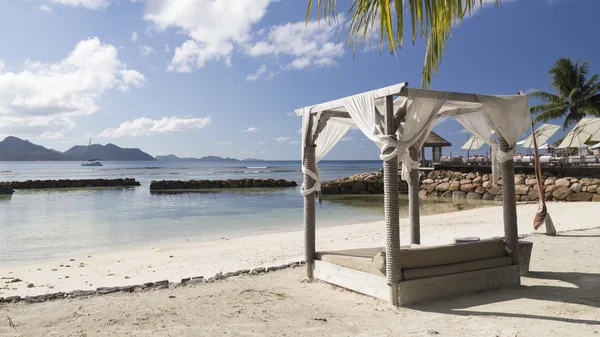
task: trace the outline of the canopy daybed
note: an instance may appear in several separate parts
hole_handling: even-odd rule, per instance
[[[396,306],[443,296],[520,283],[518,241],[513,162],[516,141],[531,122],[527,96],[491,96],[407,88],[407,82],[387,87],[296,110],[296,114],[302,117],[302,154],[304,181],[301,192],[304,196],[305,254],[308,279],[318,279],[362,293],[391,301]],[[505,238],[501,239],[433,247],[400,247],[398,184],[398,165],[402,166],[401,177],[409,183],[409,218],[411,230],[411,244],[420,245],[420,235],[418,187],[419,165],[417,154],[438,118],[453,117],[469,131],[492,147],[493,175],[494,182],[502,174]],[[356,127],[379,146],[384,164],[384,195],[386,247],[334,252],[317,252],[315,248],[315,193],[320,190],[320,179],[317,164],[352,127]]]

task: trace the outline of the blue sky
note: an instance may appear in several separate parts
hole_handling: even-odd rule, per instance
[[[299,159],[300,118],[288,114],[297,108],[405,81],[415,88],[420,86],[424,49],[422,39],[411,45],[409,40],[396,56],[380,52],[375,38],[370,48],[359,47],[353,58],[351,47],[345,46],[345,30],[324,23],[303,25],[307,0],[0,0],[0,137],[14,135],[48,147],[64,150],[93,138],[94,143],[113,143],[125,147],[139,147],[153,155],[173,153],[180,156],[220,155],[240,158]],[[501,8],[485,7],[454,30],[437,78],[432,80],[432,89],[493,94],[511,94],[538,89],[550,91],[548,70],[559,57],[589,60],[593,73],[600,73],[600,58],[596,20],[600,2],[596,0],[506,0]],[[345,141],[339,143],[326,159],[378,159],[378,149],[358,131],[351,131]],[[454,120],[448,120],[433,129],[455,145],[447,151],[457,152],[468,136]]]

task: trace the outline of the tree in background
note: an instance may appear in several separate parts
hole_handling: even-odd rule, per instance
[[[350,0],[350,7],[346,18],[350,18],[348,37],[348,44],[353,45],[354,52],[358,41],[364,43],[374,30],[378,29],[380,34],[380,48],[381,50],[385,39],[391,53],[402,46],[404,34],[404,11],[409,8],[412,32],[412,42],[414,43],[418,29],[422,37],[426,42],[426,52],[422,76],[422,88],[430,87],[432,69],[438,75],[438,65],[442,58],[444,49],[451,34],[451,28],[458,23],[462,23],[463,18],[470,15],[477,9],[483,6],[483,0]],[[337,19],[336,0],[316,0],[318,19]],[[306,19],[308,23],[314,0],[309,0]],[[495,6],[501,5],[501,0],[492,0]]]
[[[587,61],[573,63],[570,58],[560,58],[551,69],[549,72],[552,78],[551,86],[557,92],[555,94],[539,91],[531,93],[530,96],[547,102],[531,108],[532,114],[538,114],[535,118],[534,122],[547,122],[551,120],[564,117],[565,119],[563,126],[565,130],[578,122],[585,117],[600,117],[600,88],[599,75],[595,74],[588,78],[589,67]]]

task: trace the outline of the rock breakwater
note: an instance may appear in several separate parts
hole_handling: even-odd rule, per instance
[[[171,180],[153,181],[150,185],[150,190],[153,191],[190,190],[213,189],[228,188],[263,188],[286,187],[295,187],[298,185],[295,181],[268,179],[229,179],[227,180],[201,180],[179,181]]]
[[[17,181],[0,183],[0,190],[2,190],[3,186],[10,186],[11,189],[37,189],[60,188],[75,188],[98,187],[121,187],[140,186],[139,182],[132,178],[125,178],[121,179],[77,179],[73,180],[69,179],[49,180],[29,180],[21,182]]]
[[[493,183],[491,174],[478,172],[466,172],[439,170],[420,173],[420,196],[427,197],[461,198],[502,201],[502,180]],[[600,201],[600,178],[584,177],[570,177],[543,175],[542,187],[546,200],[569,201]],[[322,194],[383,194],[383,178],[381,173],[363,173],[329,182],[323,183]],[[534,175],[515,174],[516,201],[535,201],[539,199],[537,181]],[[399,193],[407,193],[408,189],[406,182],[401,181]]]

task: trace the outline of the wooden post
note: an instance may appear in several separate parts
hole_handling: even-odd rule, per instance
[[[398,286],[401,279],[400,260],[400,239],[399,216],[399,202],[398,195],[399,191],[398,180],[398,165],[397,156],[395,156],[384,163],[384,205],[386,229],[386,275],[388,284],[390,287],[390,299],[392,304],[396,306],[399,304],[398,293]],[[385,115],[386,131],[387,135],[395,139],[395,135],[393,103],[393,96],[385,96]],[[383,153],[390,153],[395,149],[388,149]]]
[[[412,169],[410,175],[410,180],[408,193],[409,205],[409,220],[411,228],[411,244],[420,244],[420,223],[419,200],[419,169]],[[411,147],[410,151],[411,159],[414,160],[418,160],[418,153],[416,149]]]

